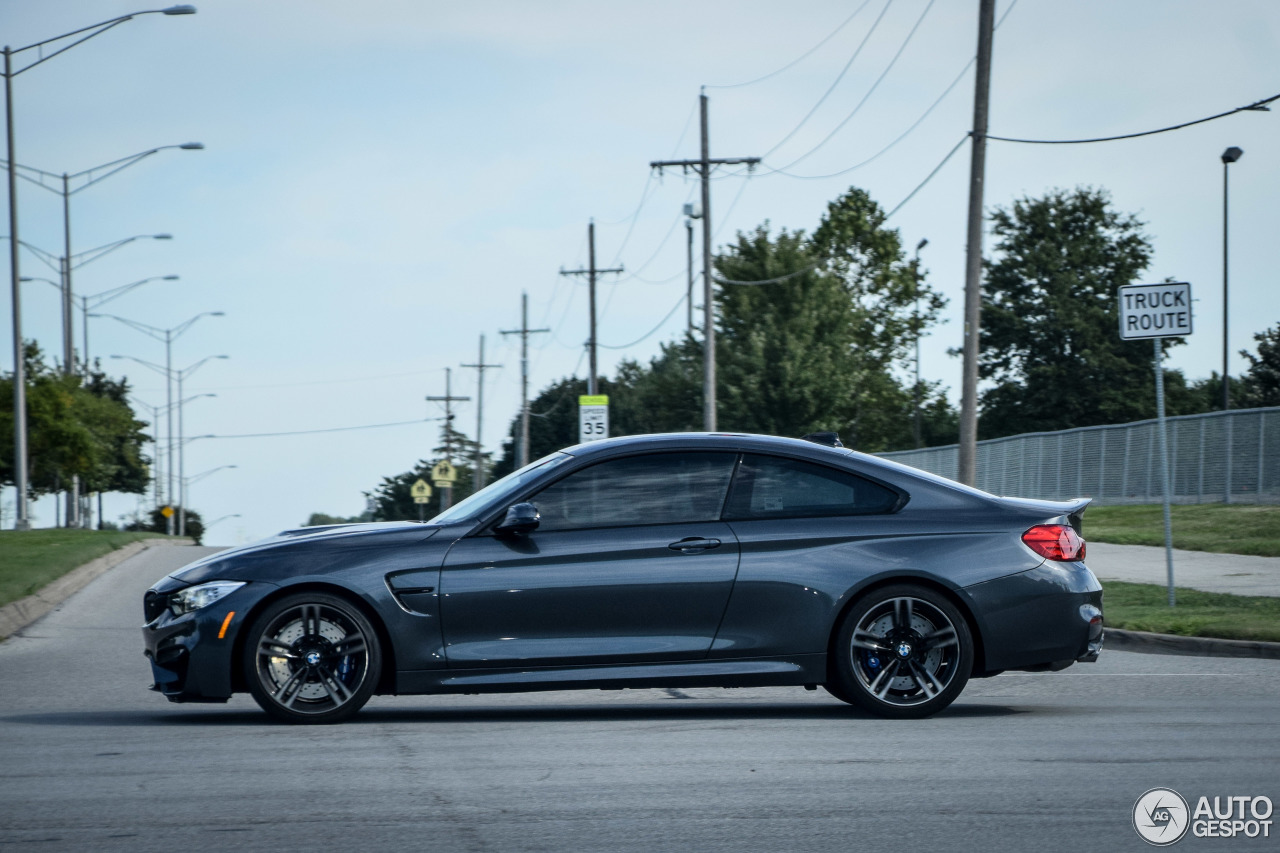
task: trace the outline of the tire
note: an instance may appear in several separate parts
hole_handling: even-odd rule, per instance
[[[351,603],[335,595],[319,592],[294,594],[272,604],[255,619],[247,634],[243,662],[246,682],[256,702],[272,717],[293,724],[319,724],[339,722],[352,717],[368,700],[377,686],[381,669],[381,652],[375,630],[363,613]]]
[[[902,584],[877,589],[855,603],[842,622],[837,635],[828,690],[839,699],[885,718],[912,719],[928,717],[948,707],[962,691],[973,668],[974,644],[969,624],[957,608],[944,596],[924,586]]]

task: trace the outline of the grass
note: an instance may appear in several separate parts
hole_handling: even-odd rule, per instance
[[[0,606],[30,595],[73,569],[137,540],[159,536],[155,533],[53,529],[26,531],[0,531]]]
[[[1275,557],[1280,557],[1280,506],[1259,505],[1198,504],[1171,507],[1174,548],[1187,550]],[[1128,545],[1164,546],[1164,537],[1161,505],[1135,505],[1131,506],[1092,506],[1085,513],[1085,538],[1090,541]]]
[[[1159,585],[1104,581],[1104,611],[1106,627],[1188,636],[1275,642],[1280,642],[1280,598],[1264,596],[1242,596],[1176,588],[1176,608],[1168,607],[1166,587]]]

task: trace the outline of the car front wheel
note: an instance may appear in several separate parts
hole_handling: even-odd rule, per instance
[[[877,715],[892,718],[924,718],[946,708],[961,692],[973,667],[974,642],[966,619],[946,597],[928,588],[914,585],[896,585],[876,590],[859,600],[846,616],[838,633],[829,691],[837,697]]]
[[[254,698],[269,715],[289,723],[332,723],[350,718],[368,701],[376,686],[381,668],[380,650],[375,630],[361,611],[344,599],[326,593],[312,592],[290,596],[272,604],[254,621],[247,636],[244,660],[246,680]]]

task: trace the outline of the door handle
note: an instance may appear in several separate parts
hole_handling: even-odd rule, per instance
[[[679,551],[686,554],[695,554],[718,547],[722,544],[721,540],[712,538],[692,537],[688,537],[677,542],[672,543],[667,547],[672,550]]]

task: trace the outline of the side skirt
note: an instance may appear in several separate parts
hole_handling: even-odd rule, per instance
[[[596,666],[464,669],[404,671],[396,673],[397,693],[401,695],[441,693],[499,693],[562,690],[685,687],[733,687],[798,686],[826,682],[826,654],[812,654],[778,658],[763,658]]]

